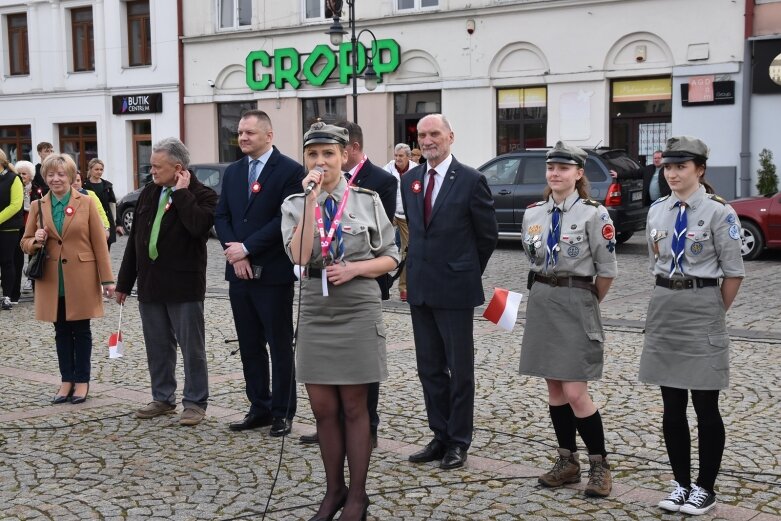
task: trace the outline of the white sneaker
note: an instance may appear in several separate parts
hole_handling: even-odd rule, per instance
[[[669,495],[669,496],[658,503],[658,507],[671,512],[678,512],[688,499],[690,492],[689,488],[681,487],[677,481],[674,480],[670,482],[674,487],[673,491]]]
[[[22,291],[24,293],[28,293],[32,292],[33,288],[32,280],[27,278],[23,286]]]
[[[716,504],[715,493],[709,491],[696,485],[693,485],[688,499],[680,509],[681,514],[682,513],[693,515],[700,515],[704,514],[713,508]]]

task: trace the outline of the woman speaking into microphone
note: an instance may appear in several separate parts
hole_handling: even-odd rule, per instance
[[[368,384],[385,380],[387,376],[384,329],[380,291],[375,278],[394,269],[400,261],[393,230],[376,193],[350,185],[343,175],[343,166],[347,161],[348,130],[316,121],[304,136],[304,163],[309,172],[302,182],[305,193],[290,196],[282,205],[282,232],[288,254],[294,264],[307,267],[301,286],[302,300],[298,325],[296,364],[297,380],[305,384],[316,421],[321,453],[326,475],[326,494],[316,514],[310,521],[329,520],[343,507],[342,520],[365,519],[369,503],[365,487],[371,451],[371,442],[367,403]],[[350,487],[346,487],[344,475],[345,455],[350,469]]]

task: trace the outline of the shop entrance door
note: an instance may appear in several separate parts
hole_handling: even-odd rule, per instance
[[[627,118],[614,118],[611,125],[611,147],[626,150],[631,157],[636,159],[641,165],[650,164],[654,150],[664,149],[664,145],[671,134],[671,123],[669,117],[629,117]]]

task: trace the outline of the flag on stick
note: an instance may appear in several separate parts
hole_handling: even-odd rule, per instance
[[[119,321],[117,332],[110,335],[109,344],[109,357],[110,359],[123,357],[124,351],[124,347],[121,330],[122,316],[123,304],[120,304]]]
[[[518,311],[522,298],[522,294],[514,292],[501,288],[495,288],[493,296],[482,316],[507,331],[512,331],[516,322]]]

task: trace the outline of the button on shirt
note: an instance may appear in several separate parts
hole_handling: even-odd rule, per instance
[[[685,277],[708,278],[733,277],[745,277],[741,251],[740,221],[731,206],[712,199],[707,194],[704,187],[701,187],[685,201],[687,208],[687,230],[685,238],[683,268]],[[649,251],[650,269],[653,275],[669,276],[672,259],[672,239],[674,234],[676,217],[679,212],[678,199],[673,192],[669,197],[664,197],[653,204],[649,210],[646,231]],[[658,249],[658,256],[655,256],[654,242]],[[677,272],[675,278],[681,277]]]
[[[432,209],[436,200],[436,199],[444,181],[446,175],[449,171],[449,168],[452,162],[452,155],[448,155],[448,157],[433,169],[438,173],[435,177],[435,182],[431,198]],[[428,185],[430,175],[428,172],[432,167],[426,162],[426,173],[424,174],[423,185],[424,187]]]
[[[551,195],[547,201],[526,209],[523,218],[523,247],[530,261],[531,269],[536,272],[545,272],[545,247],[550,228],[553,207],[558,206],[561,210],[558,262],[552,272],[560,276],[596,276],[613,279],[617,274],[617,263],[615,253],[614,228],[608,212],[602,205],[596,206],[587,203],[574,191],[561,205],[556,205]]]

